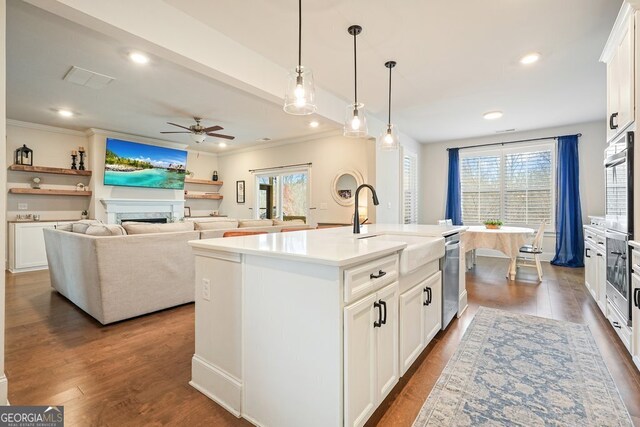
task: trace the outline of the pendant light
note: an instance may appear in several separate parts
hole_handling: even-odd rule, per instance
[[[363,103],[358,103],[357,94],[357,49],[356,38],[362,31],[362,27],[358,25],[353,25],[348,28],[348,33],[353,36],[354,48],[354,103],[347,106],[346,112],[346,116],[343,135],[349,137],[366,137],[368,132],[367,127],[366,116]]]
[[[302,13],[301,9],[303,0],[299,0],[298,27],[298,63],[296,68],[289,73],[287,87],[284,100],[284,111],[289,114],[296,115],[306,115],[313,114],[317,108],[315,104],[315,90],[312,71],[303,67],[301,63]]]
[[[383,150],[397,150],[399,145],[399,138],[397,132],[397,128],[391,124],[391,95],[392,91],[391,87],[392,77],[392,70],[396,65],[396,61],[389,61],[384,64],[389,70],[389,81],[388,104],[388,122],[386,128],[382,133],[380,137],[380,148]]]

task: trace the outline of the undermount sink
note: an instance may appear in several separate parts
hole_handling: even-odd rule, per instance
[[[440,237],[433,237],[393,234],[383,234],[374,236],[368,238],[372,239],[406,243],[407,247],[400,252],[400,274],[404,275],[416,269],[421,266],[444,256],[445,252],[444,238]]]

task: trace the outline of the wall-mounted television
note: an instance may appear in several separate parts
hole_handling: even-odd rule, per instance
[[[184,189],[184,182],[186,170],[187,153],[186,151],[125,141],[111,138],[107,138],[106,145],[104,185],[172,189],[179,190]]]

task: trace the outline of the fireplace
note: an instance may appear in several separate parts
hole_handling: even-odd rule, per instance
[[[184,214],[184,200],[167,200],[149,199],[145,200],[125,199],[101,199],[101,203],[105,206],[106,216],[107,214],[106,222],[110,224],[119,224],[125,221],[150,222],[173,222],[182,218]]]
[[[127,222],[151,223],[167,223],[169,219],[165,218],[130,218],[128,219],[121,219],[120,222],[121,224]]]

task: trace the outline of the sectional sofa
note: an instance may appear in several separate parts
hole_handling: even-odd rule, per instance
[[[126,223],[122,226],[102,224],[96,221],[81,221],[62,229],[44,229],[44,236],[52,287],[103,325],[194,301],[195,288],[194,279],[194,257],[188,242],[196,239],[220,237],[227,231],[236,230],[278,232],[283,228],[311,228],[301,221],[243,220],[224,218],[212,218],[203,220],[164,224]]]

